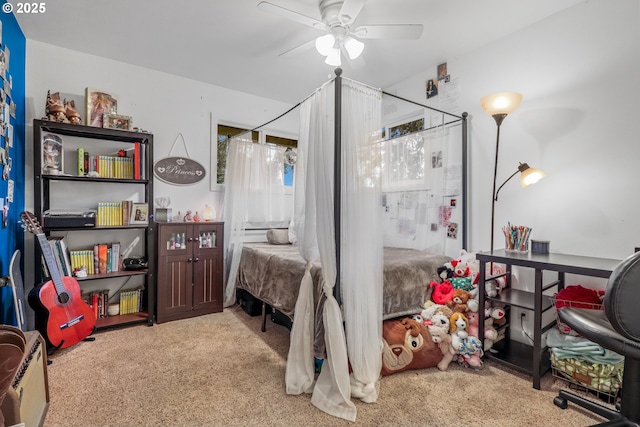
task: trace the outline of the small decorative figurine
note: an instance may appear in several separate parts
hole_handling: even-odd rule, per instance
[[[68,122],[65,113],[65,109],[61,100],[60,101],[59,93],[50,94],[50,91],[48,91],[47,96],[45,107],[46,118],[49,120],[63,123]]]
[[[193,219],[191,214],[191,210],[187,210],[187,211],[184,217],[184,222],[193,222]]]
[[[74,124],[81,124],[82,120],[80,115],[76,109],[74,100],[66,101],[66,99],[64,100],[65,116],[69,123]]]
[[[182,216],[180,211],[178,211],[176,216],[173,218],[173,222],[183,222],[183,216]]]
[[[198,211],[196,211],[194,216],[193,217],[193,222],[201,222],[201,218],[199,214],[198,215]]]

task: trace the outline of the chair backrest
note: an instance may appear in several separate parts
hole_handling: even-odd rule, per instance
[[[613,271],[608,281],[605,293],[604,306],[607,317],[614,329],[623,336],[629,339],[640,342],[640,323],[638,315],[640,311],[640,252],[636,252],[621,262]]]

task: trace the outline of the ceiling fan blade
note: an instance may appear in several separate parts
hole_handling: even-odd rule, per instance
[[[345,0],[339,13],[339,17],[340,21],[344,24],[350,24],[355,21],[355,20],[365,4],[367,0]]]
[[[419,24],[390,24],[388,25],[371,25],[361,26],[355,29],[352,33],[359,38],[370,39],[397,39],[416,40],[421,37],[423,30],[423,25]]]
[[[289,50],[283,52],[278,55],[279,57],[288,56],[286,57],[293,55],[309,50],[313,47],[315,46],[315,39],[313,39],[308,41],[289,49]]]
[[[318,20],[299,13],[274,4],[266,1],[262,1],[256,6],[260,9],[268,13],[280,16],[320,30],[324,30],[327,28],[325,24]]]

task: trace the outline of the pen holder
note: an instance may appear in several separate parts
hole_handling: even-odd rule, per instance
[[[516,226],[509,224],[502,229],[505,237],[505,248],[507,252],[522,253],[527,253],[529,249],[529,239],[532,229],[527,226]]]

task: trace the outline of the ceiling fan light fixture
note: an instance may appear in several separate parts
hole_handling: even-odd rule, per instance
[[[344,46],[348,54],[350,59],[353,60],[359,57],[362,53],[364,49],[365,45],[360,41],[352,37],[347,37],[345,41]]]
[[[315,46],[317,51],[324,56],[328,56],[331,52],[334,47],[335,43],[335,37],[330,33],[323,36],[318,37],[315,42]]]
[[[334,67],[341,66],[340,49],[336,48],[333,48],[326,57],[325,62],[327,64]]]

